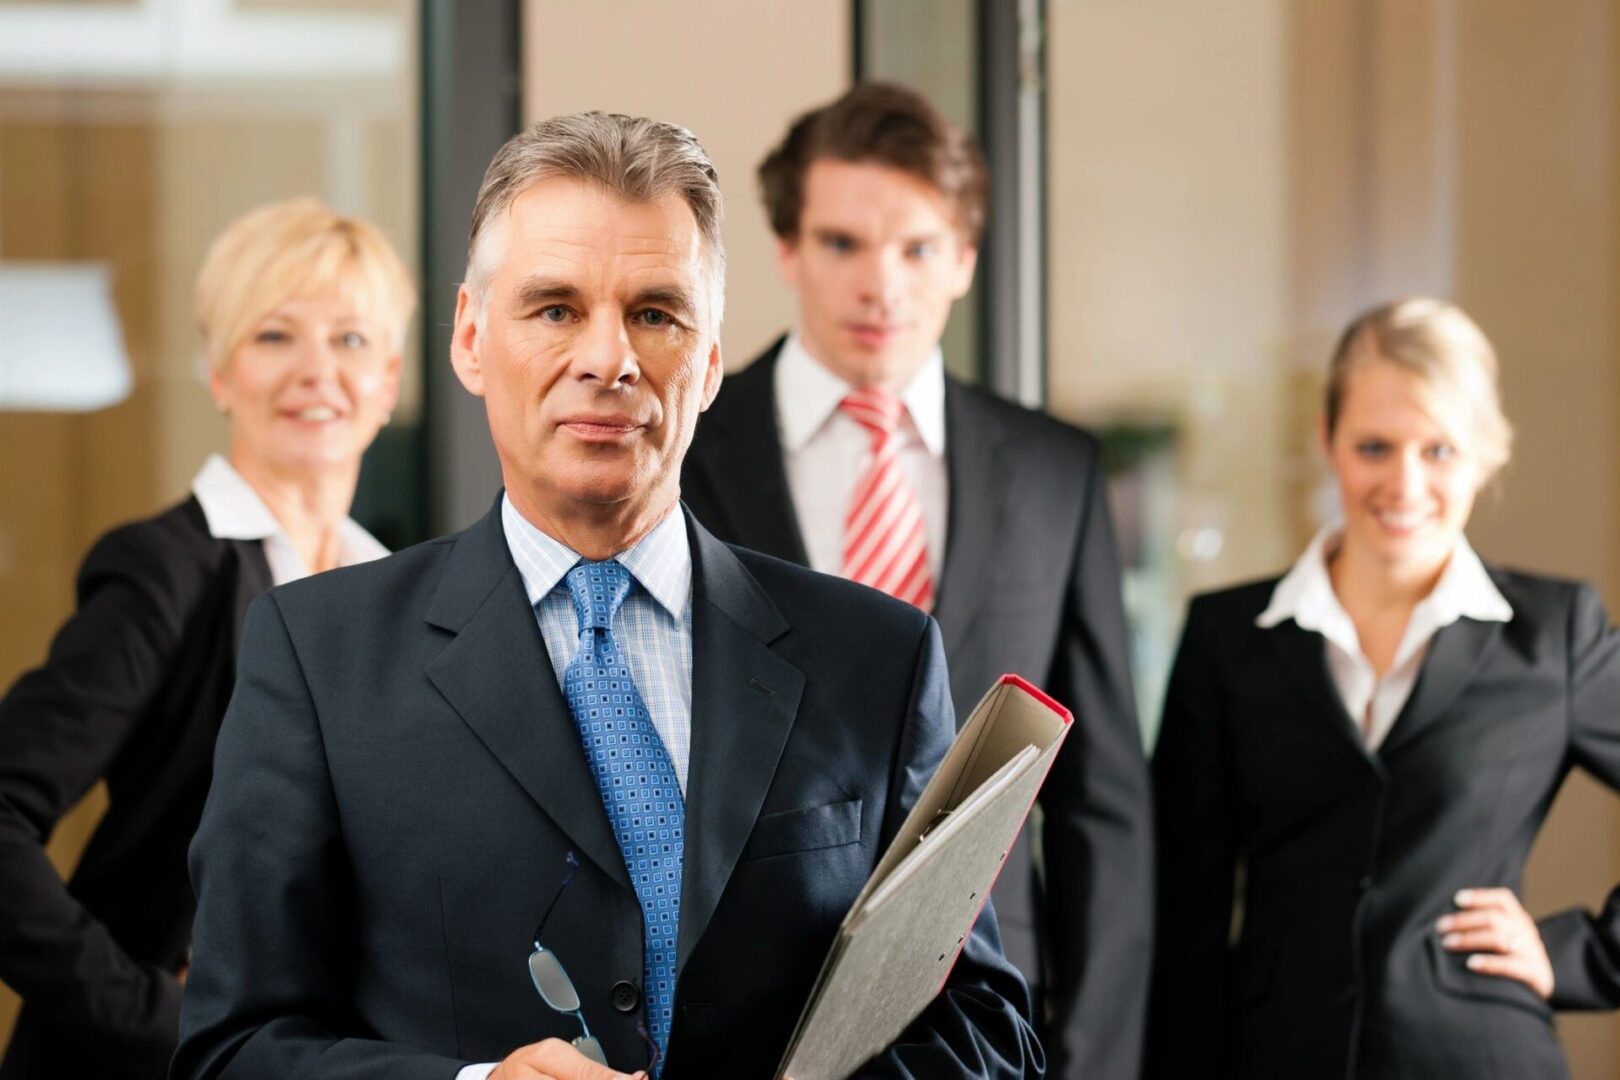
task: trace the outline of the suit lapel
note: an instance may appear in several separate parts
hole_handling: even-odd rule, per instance
[[[506,770],[591,861],[628,890],[631,886],[624,863],[521,581],[505,542],[498,502],[494,511],[458,536],[426,620],[456,635],[425,668],[428,678]]]
[[[1320,634],[1303,629],[1290,619],[1276,626],[1259,631],[1277,653],[1288,679],[1307,701],[1309,716],[1323,718],[1329,729],[1328,734],[1360,761],[1381,773],[1382,767],[1368,752],[1359,727],[1348,713],[1332,681],[1327,665],[1324,639]]]
[[[1475,674],[1501,634],[1501,622],[1461,618],[1436,632],[1431,641],[1415,687],[1380,748],[1380,754],[1387,755],[1398,750],[1439,719]]]
[[[807,566],[809,561],[791,497],[776,416],[774,396],[774,369],[784,338],[741,373],[730,378],[732,385],[723,412],[712,411],[702,422],[710,426],[708,437],[695,444],[693,453],[729,529],[729,536],[742,546]]]
[[[682,970],[709,923],[758,816],[795,718],[805,682],[802,673],[768,647],[790,629],[777,608],[732,552],[689,518],[693,557],[693,678],[691,759],[686,798],[686,838],[677,970]]]
[[[985,572],[996,551],[995,527],[1010,489],[1000,459],[1001,432],[994,419],[978,408],[969,391],[953,380],[947,378],[945,404],[949,508],[945,556],[934,613],[940,624],[947,655],[956,655],[964,635],[984,597],[989,575]]]

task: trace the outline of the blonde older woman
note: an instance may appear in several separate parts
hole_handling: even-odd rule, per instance
[[[1592,588],[1482,563],[1463,534],[1477,492],[1508,459],[1511,431],[1498,403],[1495,353],[1482,333],[1459,308],[1417,298],[1375,309],[1350,326],[1333,358],[1320,440],[1337,482],[1344,520],[1320,533],[1286,576],[1194,599],[1174,670],[1154,764],[1160,865],[1159,935],[1148,1050],[1151,1076],[1514,1078],[1568,1075],[1552,1021],[1554,1008],[1611,1008],[1620,1002],[1620,890],[1597,917],[1579,909],[1534,922],[1519,902],[1524,863],[1547,810],[1572,765],[1580,765],[1611,786],[1620,785],[1620,645]]]
[[[263,206],[233,222],[213,244],[198,278],[195,309],[205,344],[211,394],[230,421],[229,451],[205,462],[187,499],[155,517],[114,530],[95,544],[78,575],[77,610],[58,634],[43,665],[23,676],[0,703],[0,977],[23,997],[24,1007],[0,1077],[162,1077],[174,1045],[194,907],[184,857],[208,788],[213,741],[232,688],[237,638],[247,603],[274,584],[387,554],[380,544],[348,517],[364,451],[386,421],[397,397],[403,334],[414,305],[414,290],[398,257],[373,225],[336,214],[311,198]],[[59,818],[101,777],[111,802],[70,883],[59,878],[42,849]]]

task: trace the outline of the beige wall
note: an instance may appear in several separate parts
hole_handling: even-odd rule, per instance
[[[1294,549],[1288,478],[1294,465],[1283,422],[1287,374],[1281,336],[1286,282],[1284,6],[1276,0],[1236,0],[1214,6],[1143,4],[1123,0],[1053,0],[1049,36],[1049,403],[1054,414],[1084,422],[1169,421],[1180,426],[1181,527],[1219,529],[1226,539],[1218,556],[1184,566],[1186,588],[1202,588],[1274,568]]]
[[[695,132],[716,165],[726,198],[725,234],[729,266],[723,353],[729,370],[742,365],[792,323],[795,307],[775,271],[772,237],[757,199],[754,168],[794,115],[843,91],[850,75],[850,4],[845,0],[798,0],[794,3],[761,3],[756,0],[683,0],[678,4],[647,0],[592,0],[566,4],[565,34],[551,33],[559,5],[542,0],[528,0],[524,9],[524,109],[528,120],[590,108],[644,115],[681,124]]]

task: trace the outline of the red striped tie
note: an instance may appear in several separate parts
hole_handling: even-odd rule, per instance
[[[879,389],[859,389],[847,395],[839,407],[868,431],[871,441],[870,460],[854,486],[845,523],[843,574],[851,580],[872,586],[928,612],[933,602],[933,584],[928,566],[925,522],[915,494],[898,459],[900,440],[894,434],[906,407],[894,393]]]

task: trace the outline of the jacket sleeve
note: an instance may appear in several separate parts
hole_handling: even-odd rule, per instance
[[[1152,946],[1154,877],[1150,786],[1132,690],[1118,561],[1099,454],[1094,454],[1086,485],[1084,519],[1065,596],[1062,627],[1048,691],[1073,711],[1076,723],[1042,790],[1040,846],[1043,870],[1038,901],[1046,977],[1046,1039],[1053,1075],[1133,1080],[1139,1075]]]
[[[1620,636],[1612,627],[1595,589],[1582,585],[1574,592],[1569,621],[1568,717],[1572,760],[1613,789],[1620,790]],[[1553,1006],[1562,1009],[1612,1009],[1620,1005],[1620,888],[1613,890],[1596,916],[1583,908],[1572,909],[1541,920],[1539,928],[1554,971]]]
[[[1222,1046],[1222,1004],[1238,847],[1238,834],[1228,749],[1224,744],[1214,657],[1208,642],[1217,628],[1206,625],[1202,602],[1193,601],[1168,686],[1160,732],[1153,759],[1153,774],[1159,882],[1155,959],[1147,1031],[1144,1077],[1177,1078],[1218,1070]]]
[[[60,818],[107,772],[161,688],[184,636],[188,592],[171,556],[139,525],[104,536],[86,559],[78,579],[76,610],[54,639],[44,665],[22,676],[0,704],[0,898],[0,978],[23,998],[31,1012],[47,1017],[102,1063],[108,1075],[149,1075],[160,1070],[174,1047],[181,991],[173,973],[133,960],[105,927],[73,897],[43,849]]]
[[[348,995],[358,928],[350,871],[318,718],[294,644],[272,594],[251,604],[245,622],[235,691],[217,742],[213,782],[188,862],[199,903],[194,928],[194,954],[181,1015],[180,1044],[169,1073],[172,1078],[274,1078],[339,1075],[356,1080],[450,1080],[467,1064],[375,1039],[358,1018]]]
[[[993,906],[986,902],[940,994],[887,1051],[858,1071],[860,1077],[899,1077],[931,1080],[944,1077],[1037,1078],[1044,1074],[1045,1060],[1031,1024],[1028,990],[1019,972],[1003,955]],[[890,811],[884,825],[884,844],[891,840],[947,752],[955,734],[955,714],[951,700],[942,645],[937,625],[929,618],[915,669],[909,718],[891,778]]]

